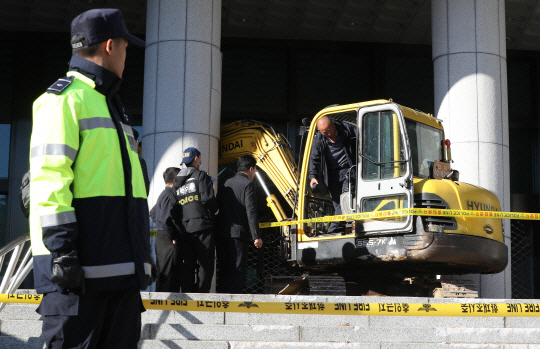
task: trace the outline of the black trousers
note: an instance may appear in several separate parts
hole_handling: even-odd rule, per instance
[[[156,282],[156,292],[180,292],[181,280],[182,262],[180,246],[180,240],[174,245],[165,231],[158,231],[155,240],[154,244],[156,256],[156,266],[158,270],[158,278]]]
[[[217,283],[217,291],[220,293],[225,293],[242,294],[244,291],[246,280],[248,254],[250,241],[248,241],[232,238],[216,239],[216,249],[219,269]]]
[[[42,334],[45,339],[47,349],[105,349],[109,348],[118,349],[136,349],[140,338],[141,330],[141,312],[144,311],[139,289],[128,289],[119,291],[89,293],[79,296],[72,294],[66,295],[55,292],[45,295],[37,311],[43,316]]]
[[[215,257],[215,252],[214,229],[209,229],[194,233],[183,233],[180,244],[184,261],[182,269],[181,286],[183,293],[195,292],[202,293],[208,293],[211,287],[211,283],[214,271]]]

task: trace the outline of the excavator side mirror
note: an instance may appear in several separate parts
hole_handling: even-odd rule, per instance
[[[451,147],[450,149],[451,143],[449,139],[446,139],[444,143],[446,147],[447,159],[448,163],[453,162],[451,155]]]

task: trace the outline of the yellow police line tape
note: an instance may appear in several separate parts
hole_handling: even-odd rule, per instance
[[[152,300],[144,299],[143,303],[146,309],[151,310],[194,311],[219,312],[252,313],[293,314],[345,315],[397,316],[450,316],[473,317],[540,317],[540,303],[355,303],[339,302],[335,303],[325,302],[270,302],[199,300]],[[14,303],[37,304],[41,303],[42,295],[16,294],[0,294],[0,303]]]
[[[405,209],[399,209],[382,211],[358,213],[352,214],[329,216],[312,218],[294,221],[288,221],[264,223],[259,224],[259,228],[264,228],[293,225],[304,223],[314,223],[368,219],[385,219],[410,215],[427,216],[461,217],[474,218],[512,219],[527,220],[540,220],[540,213],[505,212],[497,211],[456,210],[440,209],[410,208]]]

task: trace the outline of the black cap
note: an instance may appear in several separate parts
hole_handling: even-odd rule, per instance
[[[185,164],[189,164],[196,156],[200,156],[201,154],[196,147],[190,147],[186,149],[185,149],[182,156],[183,156],[182,162],[180,163]]]
[[[138,38],[128,32],[120,10],[116,9],[91,9],[77,16],[71,23],[71,37],[78,35],[82,35],[84,39],[76,43],[71,44],[74,49],[79,47],[90,46],[101,43],[110,39],[114,39],[122,37],[132,44],[142,47],[146,46],[144,40]]]

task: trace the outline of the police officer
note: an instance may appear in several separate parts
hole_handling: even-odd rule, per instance
[[[72,21],[71,28],[72,57],[67,75],[61,78],[36,100],[33,106],[33,132],[31,137],[30,166],[31,179],[30,194],[30,221],[36,291],[44,296],[37,312],[43,316],[42,333],[48,348],[136,348],[140,337],[142,304],[140,292],[151,284],[155,276],[155,266],[150,254],[148,209],[144,181],[131,126],[132,119],[121,102],[118,93],[122,79],[128,43],[144,47],[144,41],[128,33],[121,12],[115,9],[94,9],[81,14]]]
[[[158,277],[156,281],[156,292],[180,292],[180,283],[182,260],[179,244],[179,237],[177,231],[168,229],[166,223],[170,216],[171,207],[177,202],[173,192],[174,179],[181,169],[174,167],[169,167],[164,171],[163,176],[165,183],[165,188],[159,196],[155,205],[150,212],[150,217],[156,225],[157,229],[157,233],[154,244],[156,257],[156,264],[158,271]]]
[[[181,170],[175,180],[173,189],[178,203],[171,210],[171,221],[179,232],[181,232],[180,244],[184,261],[182,269],[181,286],[183,292],[190,292],[209,293],[214,270],[215,256],[215,242],[214,238],[215,222],[215,216],[218,212],[218,207],[213,188],[212,178],[203,171],[199,170],[201,163],[201,154],[194,146],[184,150],[182,162],[186,167]]]

